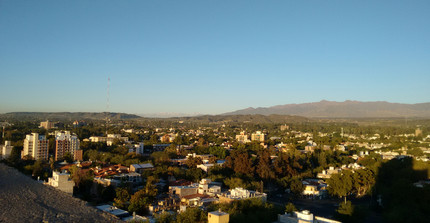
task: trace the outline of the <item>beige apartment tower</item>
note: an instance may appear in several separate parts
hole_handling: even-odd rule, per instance
[[[257,141],[264,142],[265,138],[264,132],[263,134],[261,131],[257,131],[257,132],[252,134],[251,136],[251,140],[253,141]]]
[[[29,156],[33,159],[38,160],[48,160],[48,141],[44,135],[40,135],[37,133],[33,133],[25,136],[27,137],[24,139],[23,150],[21,154],[22,159],[23,158],[28,155]]]

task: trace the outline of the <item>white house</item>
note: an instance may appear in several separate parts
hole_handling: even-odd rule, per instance
[[[75,184],[70,178],[70,174],[66,173],[62,173],[55,171],[54,170],[52,177],[48,179],[48,183],[47,184],[57,189],[65,192],[71,194],[73,194],[73,188]]]

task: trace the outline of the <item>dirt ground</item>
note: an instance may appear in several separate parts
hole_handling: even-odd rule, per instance
[[[90,222],[121,222],[120,220],[108,214],[102,212],[88,205],[83,201],[65,193],[44,185],[24,175],[15,169],[0,163],[0,222]]]

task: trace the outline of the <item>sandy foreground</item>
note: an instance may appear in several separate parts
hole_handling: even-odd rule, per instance
[[[37,182],[29,177],[24,175],[15,169],[0,163],[0,222],[120,222],[120,220],[108,214],[102,212],[88,205],[83,201],[65,193]]]

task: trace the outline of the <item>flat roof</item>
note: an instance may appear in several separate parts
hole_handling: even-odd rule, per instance
[[[224,212],[218,211],[212,211],[214,212],[209,212],[209,214],[220,216],[226,215],[230,215],[229,214]]]

